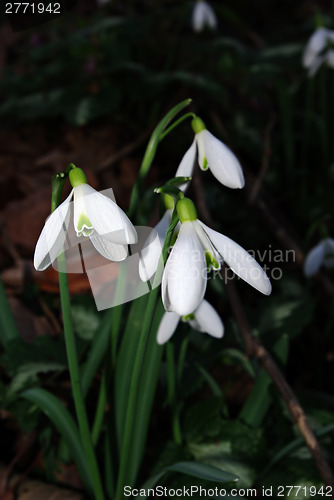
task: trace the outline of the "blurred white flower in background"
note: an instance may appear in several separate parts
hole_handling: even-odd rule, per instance
[[[192,18],[192,26],[195,32],[200,32],[207,28],[213,30],[217,28],[217,18],[212,8],[208,3],[203,0],[198,0],[195,4],[193,11]]]
[[[314,76],[322,64],[325,63],[330,67],[334,68],[334,31],[321,27],[314,32],[310,38],[304,50],[302,59],[303,65],[308,71],[310,77]]]
[[[312,276],[318,272],[322,266],[328,269],[334,268],[334,239],[330,238],[326,238],[310,250],[306,256],[304,264],[304,274],[308,277]]]

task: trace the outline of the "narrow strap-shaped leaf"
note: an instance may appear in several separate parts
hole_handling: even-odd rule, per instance
[[[217,468],[213,466],[199,462],[189,461],[182,462],[179,462],[166,467],[160,472],[149,478],[141,487],[144,491],[154,487],[165,474],[169,472],[177,472],[192,476],[202,480],[225,483],[237,482],[239,478],[235,475]]]
[[[241,411],[239,417],[241,419],[249,425],[255,427],[259,426],[265,417],[271,403],[271,397],[269,391],[272,381],[267,372],[262,368],[257,378],[254,386]],[[286,364],[288,353],[289,340],[287,335],[283,335],[275,344],[273,348],[273,352],[280,361],[284,364]]]
[[[189,461],[184,461],[166,467],[165,470],[170,471],[177,472],[189,475],[204,480],[225,483],[238,481],[239,478],[235,475],[229,472],[225,471],[213,466],[199,462]]]
[[[163,351],[163,347],[157,344],[156,337],[156,333],[164,311],[162,301],[157,305],[143,363],[143,368],[140,381],[140,387],[138,400],[136,408],[136,424],[134,427],[132,435],[132,448],[131,459],[128,465],[127,472],[127,484],[134,484],[136,480],[139,469],[144,453],[153,402],[157,384],[159,379],[161,363]]]
[[[99,367],[106,352],[109,341],[111,328],[112,308],[104,315],[100,326],[93,339],[86,361],[81,369],[81,383],[84,396],[87,394],[91,383]]]
[[[146,308],[148,300],[148,294],[133,300],[124,333],[123,332],[122,341],[116,363],[115,380],[115,408],[116,426],[119,450],[121,447],[128,401],[129,389],[130,385],[133,365],[136,354],[142,326],[142,315]]]
[[[78,471],[88,493],[92,493],[93,489],[90,473],[86,460],[78,429],[71,415],[58,399],[52,394],[41,388],[31,388],[21,393],[20,396],[34,403],[49,417],[65,440],[71,452],[71,454],[76,464]]]
[[[18,338],[19,334],[6,294],[1,277],[0,280],[0,338],[2,345],[6,348],[7,343]]]

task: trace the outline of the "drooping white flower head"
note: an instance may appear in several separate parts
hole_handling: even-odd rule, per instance
[[[195,311],[188,317],[181,319],[189,322],[192,327],[198,331],[207,333],[216,338],[222,338],[224,334],[224,326],[220,317],[214,308],[204,299],[203,299]],[[165,312],[158,329],[157,336],[157,342],[161,345],[167,342],[173,335],[181,318],[181,316],[173,312]]]
[[[162,250],[167,231],[170,223],[173,210],[171,208],[166,210],[163,216],[152,232],[154,238],[148,238],[141,252],[139,262],[139,275],[141,280],[145,282],[149,280],[157,270],[158,264],[162,254]]]
[[[267,295],[271,294],[271,284],[265,272],[249,253],[231,239],[211,229],[198,220],[194,205],[188,198],[184,198],[177,202],[177,209],[181,224],[179,233],[173,248],[167,260],[162,279],[162,299],[166,311],[174,312],[181,316],[186,316],[196,310],[204,296],[207,284],[207,272],[211,267],[217,271],[220,267],[220,263],[224,261],[232,270],[237,275],[259,291]]]
[[[217,28],[217,18],[212,8],[206,1],[202,0],[197,0],[194,6],[192,17],[192,26],[195,32],[200,32],[207,28],[214,30]]]
[[[310,250],[306,256],[304,263],[304,272],[305,276],[310,277],[317,273],[320,269],[323,266],[328,269],[334,268],[334,239],[330,238],[326,238]]]
[[[75,168],[70,171],[69,176],[73,189],[64,202],[58,206],[47,219],[36,245],[34,257],[34,266],[36,270],[43,271],[56,260],[64,245],[70,221],[70,206],[72,198],[74,199],[73,222],[78,237],[83,236],[89,237],[96,250],[107,259],[117,261],[124,260],[127,256],[127,245],[137,243],[137,234],[134,227],[124,212],[112,200],[98,192],[87,184],[86,176],[81,169]]]
[[[320,27],[313,33],[308,42],[303,53],[302,62],[304,67],[308,70],[308,76],[313,77],[321,65],[325,62],[329,67],[334,67],[334,50],[329,47],[334,45],[334,31],[328,29],[323,27]]]
[[[207,130],[203,122],[199,117],[193,119],[192,124],[195,134],[194,141],[183,157],[176,173],[176,177],[181,176],[188,177],[192,176],[192,174],[196,158],[196,154],[198,154],[198,162],[200,167],[203,171],[210,169],[215,178],[222,184],[230,188],[243,188],[245,183],[243,172],[239,161],[232,151],[226,145]]]

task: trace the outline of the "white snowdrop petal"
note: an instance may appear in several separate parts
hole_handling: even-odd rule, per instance
[[[105,258],[109,260],[118,262],[126,259],[128,255],[128,250],[127,246],[114,243],[101,236],[100,237],[95,231],[90,237],[91,242],[97,251]]]
[[[177,239],[166,264],[162,280],[162,290],[163,302],[166,310],[174,311],[181,316],[187,315],[191,313],[197,308],[205,293],[207,281],[206,270],[206,263],[203,250],[194,230],[191,222],[187,221],[182,224]]]
[[[157,343],[161,345],[167,342],[171,338],[175,331],[180,320],[180,316],[173,312],[165,312],[160,323],[157,334]]]
[[[192,177],[196,156],[196,140],[195,138],[192,144],[183,157],[175,174],[175,177]],[[185,183],[181,185],[180,184],[179,189],[184,192],[186,189],[189,183]]]
[[[312,65],[314,60],[321,51],[326,47],[328,32],[328,30],[324,28],[319,28],[313,33],[308,42],[305,48],[303,55],[302,60],[304,67],[308,68]]]
[[[304,273],[306,277],[310,277],[318,272],[323,262],[325,253],[325,245],[324,240],[310,250],[306,256],[304,263]]]
[[[58,256],[64,244],[69,223],[70,215],[70,202],[73,195],[73,189],[68,196],[47,219],[37,242],[34,255],[34,266],[36,270],[41,271],[45,270]]]
[[[198,144],[201,144],[204,151],[203,155],[205,156],[209,167],[212,173],[220,183],[230,188],[243,188],[245,183],[242,168],[237,158],[231,150],[222,142],[207,130],[205,129],[198,133],[197,136]]]
[[[87,184],[80,185],[82,195],[84,196],[84,202],[88,218],[99,235],[104,237],[114,243],[124,245],[129,244],[133,244],[137,242],[137,232],[129,219],[120,207],[110,199],[103,195]]]
[[[163,245],[170,222],[172,211],[171,209],[165,211],[165,213],[152,232],[153,238],[150,235],[145,244],[140,254],[139,263],[139,275],[141,280],[145,282],[149,280],[157,270],[159,260],[162,254]]]
[[[191,326],[199,331],[207,333],[212,336],[216,338],[222,338],[224,334],[224,326],[222,321],[220,317],[214,308],[204,298],[194,313],[195,317],[195,320],[190,320],[189,322]]]
[[[196,143],[197,141],[198,157],[198,163],[200,168],[204,171],[208,169],[207,162],[205,146],[204,137],[205,139],[205,134],[202,134],[203,130],[195,135]]]
[[[197,236],[200,242],[205,253],[208,252],[212,258],[213,257],[216,261],[217,265],[218,266],[213,268],[218,271],[221,267],[221,263],[223,263],[223,259],[212,244],[210,240],[198,220],[194,220],[196,221],[193,221],[193,226],[195,230]]]
[[[266,295],[270,294],[272,289],[270,281],[266,274],[261,267],[249,253],[234,241],[227,237],[211,229],[201,222],[199,221],[213,244],[224,260],[234,273],[256,289]]]

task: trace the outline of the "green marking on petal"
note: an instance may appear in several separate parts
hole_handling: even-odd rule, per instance
[[[207,170],[209,168],[207,159],[205,156],[203,160],[203,164],[202,168],[203,170]]]
[[[77,227],[76,228],[77,235],[78,237],[82,235],[86,236],[90,236],[94,230],[92,225],[89,219],[86,214],[81,214],[79,218]]]
[[[206,263],[208,270],[209,271],[211,267],[215,270],[218,270],[220,267],[219,263],[214,257],[212,253],[208,251],[205,251],[205,255]]]
[[[191,313],[187,315],[182,317],[182,321],[184,322],[188,322],[190,320],[195,320],[195,316],[194,313]]]

